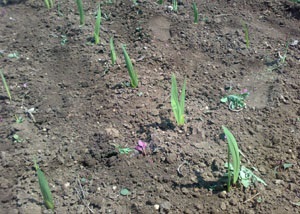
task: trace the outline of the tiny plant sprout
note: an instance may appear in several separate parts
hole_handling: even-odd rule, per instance
[[[245,35],[246,47],[249,48],[250,46],[249,36],[249,32],[247,24],[244,22],[242,22],[243,28]]]
[[[80,25],[84,25],[85,23],[84,12],[82,0],[76,0],[77,5],[79,13],[80,19]]]
[[[178,10],[178,4],[177,0],[172,0],[172,3],[173,11],[177,12]]]
[[[126,50],[126,49],[125,45],[122,45],[122,48],[126,64],[128,72],[130,77],[131,83],[131,87],[134,88],[138,87],[138,79],[137,74],[133,68],[133,66],[130,58]]]
[[[47,208],[53,210],[54,208],[54,204],[51,191],[50,190],[47,180],[44,174],[39,167],[35,159],[34,162],[34,167],[37,173],[40,189],[42,193],[45,205]]]
[[[231,184],[235,185],[238,180],[240,171],[240,159],[238,146],[235,138],[233,134],[224,126],[222,126],[222,127],[228,143],[228,177],[227,190],[229,193],[231,185]],[[233,177],[233,180],[231,177],[231,167],[229,166],[231,158],[232,158]]]
[[[116,61],[116,54],[114,44],[113,37],[111,37],[110,40],[109,44],[110,43],[111,58],[111,62],[113,66],[114,65]]]
[[[159,5],[160,4],[163,4],[163,0],[158,0]]]
[[[180,99],[179,101],[178,94],[177,83],[176,78],[174,74],[172,74],[172,80],[171,78],[172,83],[171,90],[171,105],[176,121],[179,126],[184,125],[185,120],[184,117],[185,99],[186,80],[185,78],[181,93]]]
[[[199,19],[199,15],[197,6],[195,2],[193,2],[193,6],[194,18],[194,23],[197,24]]]
[[[47,8],[47,9],[51,9],[53,6],[53,0],[44,0],[45,4]]]
[[[9,87],[8,86],[5,78],[3,73],[1,69],[0,70],[0,75],[5,89],[9,99],[12,100],[12,99]]]
[[[101,17],[101,10],[100,5],[99,5],[97,13],[96,22],[95,24],[94,35],[95,44],[99,44],[100,40],[99,33],[100,33]]]

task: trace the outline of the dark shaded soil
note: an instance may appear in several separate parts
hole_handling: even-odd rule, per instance
[[[55,213],[250,213],[298,213],[300,197],[299,145],[300,133],[300,46],[297,42],[300,38],[299,5],[286,0],[268,1],[197,1],[201,21],[197,24],[193,23],[192,1],[179,2],[177,14],[169,9],[170,1],[160,5],[152,1],[139,1],[136,6],[130,1],[116,1],[112,4],[102,0],[102,23],[100,35],[101,44],[95,46],[92,41],[97,1],[84,1],[86,24],[79,27],[79,17],[74,0],[56,1],[53,9],[47,10],[42,1],[9,1],[0,8],[0,33],[1,67],[13,96],[10,102],[2,83],[0,93],[0,148],[1,152],[0,179],[0,213],[51,213],[44,206],[33,164],[34,156],[47,176],[55,202]],[[227,160],[227,143],[222,138],[222,125],[228,127],[236,137],[242,155],[242,165],[258,170],[254,173],[267,182],[267,187],[257,182],[247,189],[240,186],[234,187],[226,194],[226,180],[222,180]],[[176,75],[180,87],[187,77],[186,114],[186,124],[182,127],[177,127],[170,105],[171,73]],[[251,93],[246,101],[248,107],[239,112],[231,111],[220,99],[227,94],[237,94],[245,88]],[[121,49],[121,44],[125,45],[140,79],[139,87],[135,89],[126,86],[129,80]],[[146,156],[135,151],[129,154],[120,154],[116,146],[135,148],[139,139],[148,143]],[[111,35],[115,40],[117,55],[117,65],[111,66],[109,42]],[[242,22],[249,26],[250,48],[246,46]],[[124,196],[119,193],[124,187],[130,191],[129,195]],[[285,64],[280,64],[280,58],[287,50]],[[17,124],[15,118],[21,116],[25,120]],[[19,58],[7,57],[13,53],[19,53]],[[292,163],[292,167],[284,169],[284,163]],[[34,107],[33,118],[27,111]],[[18,135],[19,141],[13,138]]]

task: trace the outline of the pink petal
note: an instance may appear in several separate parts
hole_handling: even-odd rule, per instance
[[[139,147],[143,148],[142,149],[146,148],[147,145],[148,144],[140,140],[138,142]]]

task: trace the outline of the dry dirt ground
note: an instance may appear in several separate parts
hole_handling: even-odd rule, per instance
[[[154,1],[140,0],[136,5],[131,1],[101,1],[102,23],[100,34],[101,44],[93,45],[93,32],[98,1],[84,1],[86,24],[80,27],[76,3],[72,0],[57,0],[53,9],[47,10],[43,1],[21,1],[2,3],[0,10],[0,65],[10,89],[12,100],[10,101],[2,83],[0,90],[0,148],[1,152],[0,179],[0,212],[12,214],[23,213],[53,213],[45,208],[33,164],[35,157],[48,179],[55,203],[54,213],[144,213],[299,213],[300,191],[300,144],[300,44],[300,5],[287,0],[260,0],[196,1],[199,11],[199,24],[193,24],[192,1],[179,1],[177,13],[171,10],[171,1],[165,1],[162,6]],[[242,165],[253,170],[267,185],[257,182],[246,189],[239,184],[226,194],[226,180],[222,180],[227,160],[227,143],[223,136],[222,125],[228,127],[237,139],[242,154]],[[171,73],[176,75],[179,87],[187,78],[186,105],[186,124],[182,127],[177,126],[170,106]],[[219,99],[230,94],[239,94],[245,88],[250,93],[246,100],[247,106],[240,111],[231,111],[226,103],[221,103]],[[121,44],[126,44],[127,50],[132,59],[140,81],[138,89],[128,87],[129,78],[121,48]],[[118,60],[116,65],[111,65],[109,39],[114,37]],[[146,155],[140,154],[134,148],[140,139],[147,143]],[[248,26],[250,46],[247,48],[243,23]],[[118,147],[133,149],[130,154],[120,154]],[[131,192],[127,195],[120,192],[125,189]],[[22,116],[23,121],[15,121]]]

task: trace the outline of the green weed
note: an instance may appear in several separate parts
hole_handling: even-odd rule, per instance
[[[244,90],[241,94],[235,94],[226,96],[222,98],[221,97],[221,102],[230,104],[229,105],[229,109],[233,111],[239,111],[246,107],[245,99],[249,96],[249,92],[245,89]]]
[[[243,28],[245,35],[246,47],[249,48],[250,46],[249,36],[249,32],[247,24],[244,22],[242,22]]]
[[[122,45],[122,48],[126,64],[130,78],[131,82],[131,87],[134,88],[138,87],[138,78],[137,74],[133,68],[133,66],[130,58],[126,50],[126,49],[125,45]]]
[[[8,86],[5,78],[1,69],[0,70],[0,75],[4,86],[7,94],[11,102],[12,99],[9,87]]]
[[[229,164],[231,159],[232,159],[233,173],[233,179],[231,179],[231,171],[229,166],[228,168],[228,177],[227,190],[229,193],[231,186],[231,184],[235,185],[239,177],[240,169],[240,159],[238,146],[235,138],[231,132],[224,126],[222,126],[224,133],[227,139],[228,145],[228,164]]]
[[[42,193],[44,201],[45,204],[47,208],[53,210],[54,208],[54,204],[51,191],[48,184],[47,180],[44,174],[39,167],[35,159],[34,161],[34,166],[37,173],[40,189]]]
[[[51,9],[53,6],[53,0],[44,0],[45,4],[47,8],[47,9]]]
[[[77,5],[80,17],[80,25],[84,25],[85,23],[85,19],[83,5],[82,0],[76,0]]]
[[[171,91],[171,105],[176,121],[179,126],[184,125],[185,120],[184,117],[185,99],[186,82],[186,78],[184,81],[184,82],[181,93],[180,100],[178,100],[178,93],[176,77],[173,73],[171,81],[172,82]]]
[[[178,10],[178,1],[176,0],[172,0],[172,3],[173,11],[177,12]]]
[[[100,31],[101,19],[101,10],[100,5],[99,5],[97,13],[96,24],[95,22],[94,36],[95,44],[98,44],[100,41],[99,35]]]
[[[109,44],[110,43],[111,58],[112,65],[114,65],[116,61],[116,54],[114,46],[113,36],[112,38],[111,36],[110,40]]]
[[[195,2],[193,2],[193,6],[194,18],[194,23],[197,24],[199,20],[199,15],[197,6]]]

